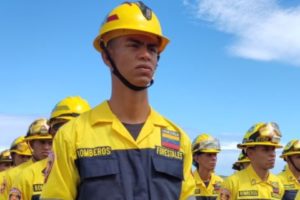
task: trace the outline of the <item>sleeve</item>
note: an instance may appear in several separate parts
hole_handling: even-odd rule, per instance
[[[191,143],[190,139],[186,136],[184,142],[185,140],[184,149],[184,170],[183,175],[184,173],[184,179],[182,185],[182,189],[180,197],[180,200],[193,199],[195,188],[195,181],[193,177],[192,171],[192,154]]]
[[[231,181],[231,177],[224,179],[224,182],[222,182],[219,194],[218,195],[217,200],[234,200],[236,195],[235,194],[234,188],[235,188],[232,179]]]
[[[12,183],[11,178],[11,170],[9,170],[5,175],[5,184],[3,188],[3,191],[0,197],[5,200],[9,199],[8,198],[8,195],[11,188]]]
[[[50,173],[45,184],[44,185],[40,200],[41,199],[45,200],[50,199],[60,199],[62,200],[75,199],[77,194],[77,190],[76,190],[79,179],[78,171],[75,165],[76,156],[76,152],[75,145],[72,140],[70,136],[76,136],[72,128],[72,124],[69,123],[64,126],[60,128],[54,139],[53,146],[53,165]]]
[[[5,172],[1,172],[0,175],[0,199],[1,199],[5,190],[6,186],[6,182],[7,182],[4,175]]]

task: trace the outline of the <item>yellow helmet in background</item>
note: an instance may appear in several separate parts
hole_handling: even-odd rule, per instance
[[[10,149],[11,154],[12,153],[16,153],[20,155],[30,156],[32,155],[31,152],[30,148],[28,144],[25,140],[25,137],[23,136],[21,136],[17,138],[12,142]]]
[[[219,140],[210,135],[206,133],[202,133],[204,134],[201,134],[195,138],[192,144],[192,150],[193,154],[198,152],[209,153],[219,153],[221,150]]]
[[[5,150],[1,152],[0,155],[0,163],[11,163],[12,162],[12,158],[9,150]]]
[[[240,170],[239,171],[245,168],[248,163],[250,164],[250,161],[248,157],[242,152],[239,155],[238,160],[233,164],[232,169],[236,170]]]
[[[269,122],[271,123],[258,123],[254,125],[248,130],[243,139],[242,143],[237,145],[238,148],[243,149],[248,147],[260,145],[269,146],[273,146],[276,148],[281,148],[282,146],[281,144],[280,146],[281,133],[277,124],[273,122]]]
[[[42,118],[35,120],[29,127],[27,134],[25,138],[26,141],[33,140],[37,140],[52,139],[52,135],[50,134],[49,133],[49,126],[47,122],[47,119],[43,118]]]
[[[243,153],[242,152],[239,154],[238,161],[237,159],[236,163],[245,163],[250,162],[249,158]]]
[[[108,41],[114,38],[121,36],[135,34],[141,34],[141,33],[154,35],[158,37],[160,41],[160,45],[158,49],[159,53],[163,51],[169,41],[165,36],[163,36],[159,20],[153,11],[143,3],[140,1],[136,2],[127,2],[123,3],[114,9],[108,14],[103,23],[100,29],[99,34],[94,41],[94,46],[98,51],[102,51],[100,44],[101,40],[106,47]]]
[[[71,96],[65,98],[56,104],[51,113],[50,121],[54,119],[64,119],[69,120],[74,118],[78,116],[82,113],[87,111],[91,109],[91,108],[87,101],[82,98],[79,96]]]
[[[284,158],[288,156],[300,154],[300,140],[298,140],[294,139],[296,140],[291,140],[284,148],[281,156],[279,157]]]

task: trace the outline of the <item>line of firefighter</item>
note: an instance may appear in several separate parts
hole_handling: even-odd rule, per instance
[[[153,11],[141,1],[123,3],[111,11],[100,28],[100,32],[94,42],[95,48],[100,52],[104,62],[110,68],[113,86],[111,99],[91,110],[87,102],[79,97],[68,97],[57,104],[51,114],[50,120],[42,119],[35,120],[29,127],[27,134],[24,138],[18,138],[12,145],[10,150],[16,167],[8,169],[1,173],[1,199],[72,199],[178,199],[182,200],[190,199],[295,199],[299,186],[300,144],[299,140],[293,140],[285,147],[281,156],[287,163],[286,170],[277,177],[268,171],[275,165],[275,148],[280,148],[281,133],[276,123],[257,123],[247,131],[242,142],[238,147],[242,150],[240,158],[234,165],[234,169],[240,170],[224,180],[213,173],[217,162],[217,154],[221,149],[217,139],[208,134],[200,134],[191,145],[184,131],[152,109],[148,103],[147,88],[153,84],[153,76],[161,53],[165,48],[169,41],[162,33],[159,21]],[[25,163],[17,165],[17,155],[23,155]],[[136,74],[125,68],[137,65]],[[193,174],[190,173],[192,162],[196,168]],[[52,152],[52,138],[58,133],[54,140],[54,147]],[[7,160],[7,152],[3,152],[3,157]],[[131,117],[137,117],[134,121]],[[31,159],[25,161],[31,155]]]
[[[279,143],[281,134],[277,124],[273,123],[257,123],[247,131],[242,143],[237,145],[242,151],[237,161],[233,165],[233,169],[238,171],[230,176],[223,182],[222,178],[213,173],[217,162],[217,154],[221,150],[220,145],[218,140],[209,134],[204,133],[196,137],[192,144],[193,164],[196,169],[193,173],[196,187],[194,194],[190,198],[195,197],[195,199],[239,199],[242,197],[249,199],[283,199],[288,200],[297,199],[296,195],[300,188],[300,140],[292,140],[285,146],[280,157],[284,159],[287,163],[284,169],[277,177],[268,171],[274,167],[275,157],[275,148],[282,147]],[[11,164],[15,167],[4,169],[0,174],[1,180],[0,195],[0,199],[12,199],[16,197],[20,199],[38,199],[42,191],[43,185],[46,181],[48,173],[50,172],[54,156],[50,154],[51,144],[52,138],[55,134],[58,128],[69,120],[90,109],[86,101],[79,97],[67,97],[57,104],[53,110],[49,122],[44,119],[37,119],[29,126],[28,135],[19,137],[13,142],[9,151],[6,150],[0,153],[0,163]],[[163,149],[158,149],[159,154],[171,158],[181,159],[183,157],[179,153],[175,154],[172,150],[165,148]],[[96,155],[87,154],[87,157],[98,156],[101,149],[105,149],[100,156],[106,155],[111,153],[111,149],[106,147],[104,148],[97,147]],[[34,144],[33,140],[37,140],[41,143]],[[47,125],[51,123],[51,128]]]
[[[39,199],[40,193],[41,195],[43,185],[46,180],[51,168],[54,156],[51,150],[52,148],[52,141],[58,129],[68,121],[78,116],[82,113],[90,109],[90,107],[87,101],[78,96],[71,96],[63,99],[57,103],[53,109],[49,121],[43,118],[37,119],[31,123],[26,136],[21,136],[13,141],[9,150],[10,156],[5,150],[0,157],[0,162],[11,163],[11,167],[8,168],[0,173],[0,200],[22,199],[23,200],[27,199],[30,200]]]

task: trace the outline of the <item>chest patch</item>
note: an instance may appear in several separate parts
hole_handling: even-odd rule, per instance
[[[169,158],[174,159],[182,160],[183,158],[183,153],[178,151],[173,150],[168,148],[157,146],[156,149],[156,154],[161,156]]]
[[[258,196],[258,191],[256,190],[246,190],[242,191],[239,191],[239,195],[240,197],[251,196]]]
[[[169,149],[179,150],[180,148],[180,136],[179,132],[177,132],[165,129],[162,129],[161,132],[161,145],[164,147],[171,148]]]
[[[76,150],[77,152],[78,159],[79,158],[88,157],[105,156],[111,155],[112,152],[111,147],[106,146],[104,147],[87,148],[81,148]]]

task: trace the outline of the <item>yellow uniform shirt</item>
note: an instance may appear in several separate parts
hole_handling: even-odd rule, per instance
[[[2,196],[4,200],[7,200],[9,197],[9,192],[12,187],[12,184],[13,180],[17,179],[19,174],[26,168],[32,164],[33,164],[33,160],[31,159],[29,159],[29,160],[21,164],[6,171],[5,176],[4,174],[5,188],[2,194],[0,194],[0,200],[2,200]]]
[[[0,173],[0,200],[2,200],[5,188],[6,188],[5,173],[7,172],[3,171],[1,172]]]
[[[283,184],[285,191],[283,200],[294,200],[297,193],[300,189],[300,184],[296,178],[292,173],[289,167],[287,166],[284,168],[287,169],[279,174],[278,175],[278,176]]]
[[[135,141],[131,135],[120,121],[111,111],[106,101],[95,108],[83,114],[67,123],[59,130],[54,139],[53,147],[55,158],[52,170],[42,192],[41,199],[63,199],[67,200],[71,199],[84,200],[107,200],[120,199],[124,200],[141,199],[145,200],[153,199],[176,200],[174,199],[186,200],[188,196],[192,195],[195,188],[195,184],[190,170],[192,162],[191,143],[187,135],[179,128],[156,112],[152,109],[143,127]]]
[[[209,183],[207,187],[200,177],[200,176],[197,170],[195,170],[193,174],[196,183],[195,196],[197,200],[216,200],[221,186],[221,184],[223,181],[223,179],[213,173],[211,174],[211,178]]]
[[[279,178],[271,173],[269,175],[267,181],[262,181],[258,176],[251,165],[250,165],[245,169],[237,172],[225,179],[221,187],[220,194],[218,199],[224,200],[240,200],[244,199],[251,200],[278,200],[282,198],[284,193],[284,189],[282,184]]]
[[[14,193],[19,193],[21,196],[21,200],[38,200],[40,195],[42,191],[43,186],[45,177],[44,175],[44,171],[46,167],[47,162],[47,158],[42,160],[38,161],[31,165],[25,169],[23,171],[19,176],[19,178],[14,180],[12,184],[12,187],[11,192]]]

